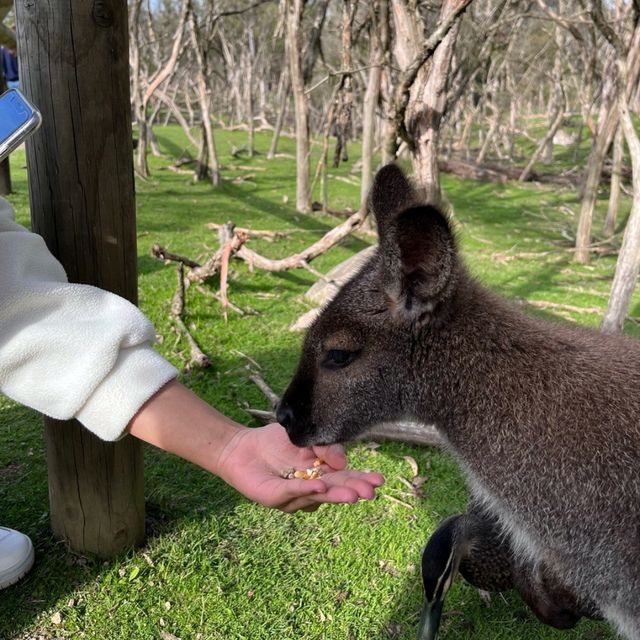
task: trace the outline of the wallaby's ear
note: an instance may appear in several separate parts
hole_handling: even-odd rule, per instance
[[[395,220],[390,222],[389,235],[382,249],[379,264],[385,289],[393,304],[394,312],[413,322],[426,322],[431,318],[443,301],[447,299],[455,286],[457,256],[455,239],[445,216],[435,207],[429,205],[413,206],[399,214]]]
[[[369,197],[369,210],[373,212],[375,216],[380,237],[386,233],[387,223],[400,213],[418,202],[416,193],[401,169],[396,164],[387,164],[376,173]]]

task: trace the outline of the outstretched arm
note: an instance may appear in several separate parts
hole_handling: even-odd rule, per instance
[[[169,383],[149,400],[129,424],[129,433],[198,465],[221,478],[252,500],[266,506],[290,512],[302,509],[312,510],[325,502],[353,502],[374,497],[374,489],[385,481],[380,474],[346,470],[346,456],[340,446],[322,447],[300,449],[291,444],[283,427],[277,424],[251,429],[238,424],[217,411],[175,380]],[[310,468],[317,457],[325,461],[322,478],[311,480],[281,478],[281,472],[289,468]]]

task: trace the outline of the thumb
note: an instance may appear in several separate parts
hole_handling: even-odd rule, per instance
[[[340,470],[345,468],[347,463],[347,459],[345,451],[342,445],[336,444],[326,446],[321,446],[313,447],[314,454],[335,470]]]

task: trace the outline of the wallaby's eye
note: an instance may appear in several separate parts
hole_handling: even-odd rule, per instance
[[[350,351],[333,349],[328,351],[322,364],[325,368],[334,369],[344,368],[353,362],[359,354],[359,351]]]

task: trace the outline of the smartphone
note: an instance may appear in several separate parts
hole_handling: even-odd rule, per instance
[[[42,120],[40,112],[16,89],[11,89],[0,95],[0,161],[2,161],[30,135],[38,129]]]

